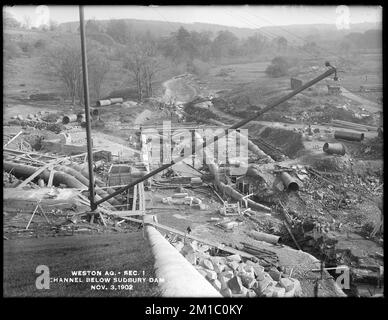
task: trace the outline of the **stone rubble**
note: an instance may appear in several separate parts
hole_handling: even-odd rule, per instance
[[[267,273],[264,267],[257,262],[243,258],[237,254],[230,255],[225,257],[221,256],[211,256],[208,252],[211,248],[206,245],[202,245],[195,241],[190,242],[186,239],[184,244],[180,239],[172,244],[198,271],[203,276],[211,283],[213,287],[221,293],[225,297],[297,297],[302,295],[302,289],[300,283],[297,279],[291,278],[285,275],[274,267],[270,268]]]

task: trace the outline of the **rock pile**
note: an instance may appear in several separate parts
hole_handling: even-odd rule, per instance
[[[175,248],[197,269],[199,273],[205,277],[224,297],[291,297],[300,296],[302,292],[300,283],[297,279],[291,278],[283,274],[275,268],[271,268],[267,270],[257,262],[243,258],[237,254],[226,256],[213,256],[209,254],[210,247],[206,245],[202,245],[194,241],[188,242],[186,239],[186,243],[179,241],[172,243]]]

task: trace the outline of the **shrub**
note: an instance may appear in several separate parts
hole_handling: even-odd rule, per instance
[[[281,57],[275,57],[265,71],[268,76],[273,77],[279,77],[288,75],[289,68],[289,64],[285,58]]]
[[[30,43],[22,41],[20,41],[19,40],[18,45],[22,51],[22,52],[27,53],[29,53],[31,51],[31,47]]]
[[[4,41],[4,43],[3,52],[5,61],[12,60],[10,59],[16,58],[20,56],[21,50],[20,48],[15,42],[11,41]]]
[[[41,39],[37,40],[34,44],[34,48],[38,49],[40,48],[44,48],[46,45],[45,41]]]

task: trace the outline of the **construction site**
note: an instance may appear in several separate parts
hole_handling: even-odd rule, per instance
[[[342,72],[334,60],[318,59],[299,76],[285,76],[270,90],[261,91],[254,78],[236,86],[239,74],[245,79],[243,65],[216,66],[206,77],[186,72],[164,80],[153,97],[137,100],[115,93],[100,99],[78,104],[67,100],[59,100],[42,89],[36,93],[5,90],[3,112],[3,206],[4,296],[120,296],[211,297],[382,297],[384,292],[383,235],[383,116],[381,79],[349,90],[347,74]],[[114,270],[117,276],[123,270],[136,270],[147,274],[147,284],[133,283],[133,289],[90,291],[89,286],[52,283],[50,290],[35,289],[36,265],[50,266],[50,277],[68,277],[73,270]],[[248,97],[254,89],[260,91],[255,103]]]

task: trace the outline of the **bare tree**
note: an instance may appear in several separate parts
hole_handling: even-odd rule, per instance
[[[143,45],[142,47],[144,56],[143,63],[143,80],[145,89],[145,93],[147,97],[152,97],[153,93],[152,83],[156,74],[162,69],[161,63],[161,59],[158,55],[156,42],[149,36],[151,35],[146,35],[146,37],[142,43]]]
[[[81,63],[81,55],[80,48],[77,46],[68,44],[63,46],[48,50],[48,54],[45,60],[51,70],[53,75],[57,77],[64,85],[66,89],[67,93],[73,105],[79,93],[79,88],[81,81],[82,66]]]
[[[153,89],[152,85],[155,75],[162,69],[161,58],[158,54],[156,41],[148,34],[139,38],[131,45],[131,50],[127,50],[124,59],[124,68],[130,71],[136,83],[139,102],[145,97],[151,97],[153,94]]]
[[[101,98],[102,88],[103,83],[110,69],[110,65],[109,61],[107,57],[97,51],[91,50],[89,54],[88,66],[89,72],[89,82],[96,99],[97,100]]]
[[[49,67],[52,74],[64,84],[67,93],[73,105],[77,99],[82,103],[84,98],[83,93],[82,68],[80,45],[70,44],[65,45],[48,50],[48,54],[45,58],[46,63]],[[100,98],[102,86],[110,67],[107,57],[101,52],[97,46],[91,45],[89,42],[88,47],[88,69],[89,81],[91,92],[95,95],[96,99]]]
[[[143,98],[143,74],[142,76],[144,61],[144,55],[142,49],[139,44],[134,43],[131,50],[125,55],[123,67],[131,72],[133,76],[136,83],[137,91],[138,95],[138,99],[140,102]]]

